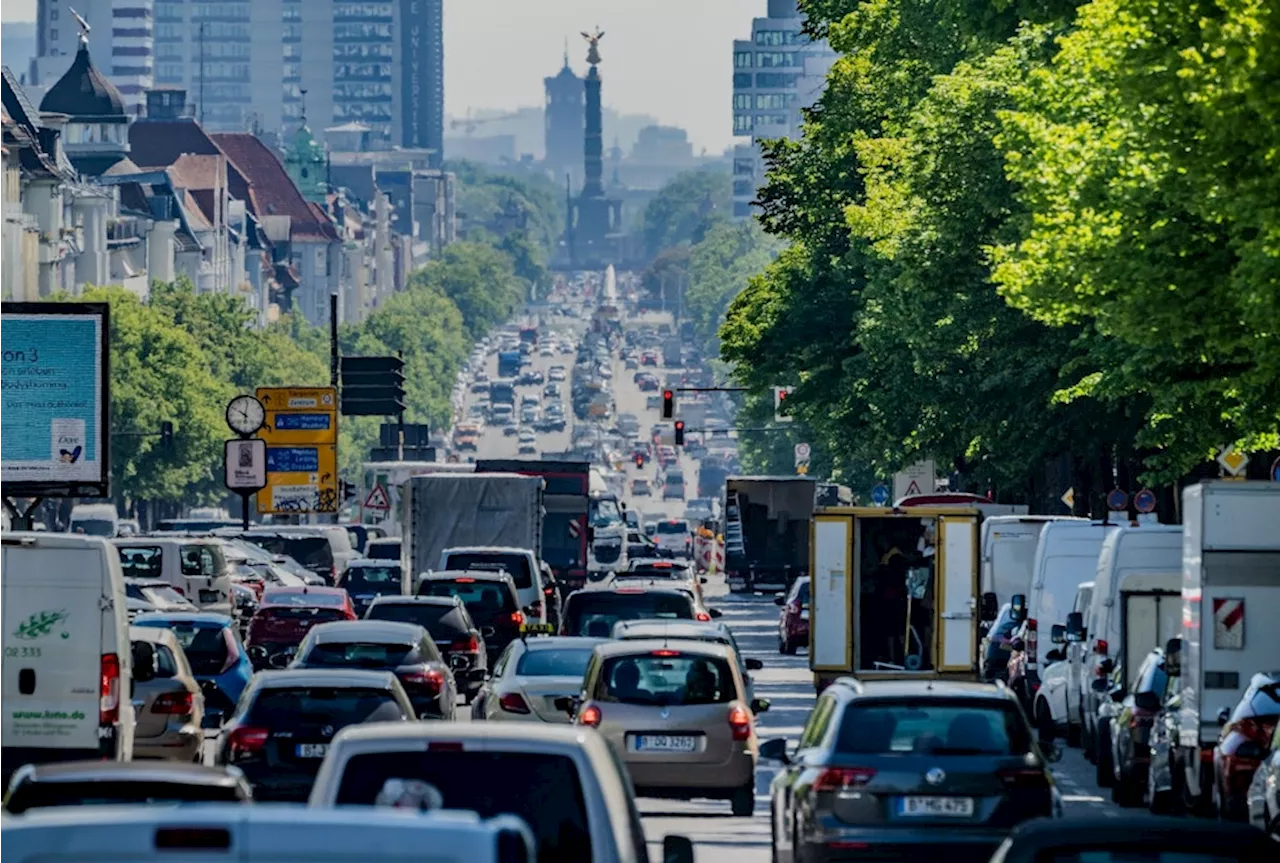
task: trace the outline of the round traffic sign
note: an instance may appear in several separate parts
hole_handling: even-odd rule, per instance
[[[810,456],[810,444],[802,442],[794,445],[794,455],[797,460],[808,460]]]
[[[878,484],[872,489],[871,496],[872,502],[877,506],[883,506],[888,502],[890,495],[888,487],[883,484]]]
[[[1134,495],[1134,507],[1140,513],[1151,513],[1156,509],[1157,501],[1155,494],[1149,489],[1143,488]]]
[[[1127,509],[1129,497],[1127,492],[1117,488],[1107,494],[1107,504],[1110,510],[1115,511],[1122,511]]]

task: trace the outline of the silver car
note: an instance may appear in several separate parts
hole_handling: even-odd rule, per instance
[[[581,691],[585,669],[595,647],[606,639],[560,636],[517,639],[510,644],[495,664],[491,678],[478,693],[472,707],[472,718],[476,720],[569,723],[569,717],[563,709],[556,706],[558,700],[575,696]]]
[[[137,759],[147,758],[191,762],[199,762],[203,740],[202,724],[204,713],[204,697],[179,643],[172,630],[153,627],[130,627],[130,638],[135,656],[152,655],[153,675],[147,678],[135,662],[133,701],[135,720],[133,756]]]
[[[675,621],[660,619],[620,621],[614,625],[612,636],[614,640],[630,640],[653,639],[691,641],[726,645],[732,649],[747,691],[747,700],[754,699],[753,679],[750,672],[760,670],[764,667],[761,659],[744,658],[729,626],[721,622]]]

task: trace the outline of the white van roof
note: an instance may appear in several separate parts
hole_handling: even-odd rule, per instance
[[[103,503],[95,504],[78,504],[73,506],[70,517],[72,521],[78,518],[105,519],[119,520],[119,516],[116,508],[113,504]]]

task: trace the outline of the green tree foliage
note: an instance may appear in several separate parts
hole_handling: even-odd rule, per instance
[[[730,302],[744,288],[749,277],[768,265],[779,245],[765,234],[755,222],[745,221],[738,223],[723,222],[710,227],[704,238],[690,249],[687,266],[687,287],[684,297],[684,314],[693,325],[697,340],[710,353],[716,353],[718,331]]]
[[[666,184],[648,204],[644,211],[641,228],[648,257],[655,257],[663,251],[683,244],[699,242],[713,225],[727,220],[732,206],[731,184],[729,175],[723,171],[688,171],[678,175]]]
[[[516,275],[511,257],[500,250],[487,245],[461,242],[446,247],[442,256],[411,274],[410,287],[429,286],[454,302],[461,313],[463,324],[472,340],[476,340],[494,326],[509,319],[525,297],[525,286]]]

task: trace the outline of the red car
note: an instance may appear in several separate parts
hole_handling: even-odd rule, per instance
[[[246,647],[255,668],[276,667],[283,661],[276,658],[283,655],[285,664],[314,624],[358,619],[354,606],[346,590],[332,587],[309,586],[276,588],[265,591],[259,608],[251,619],[246,639]]]
[[[1219,815],[1224,819],[1242,822],[1248,820],[1247,793],[1257,768],[1268,756],[1272,739],[1280,714],[1280,672],[1255,674],[1237,706],[1228,714],[1225,707],[1218,718],[1223,725],[1219,741],[1213,750],[1214,788],[1213,794]]]
[[[781,607],[778,642],[779,652],[788,655],[794,655],[800,646],[808,647],[809,639],[809,615],[810,581],[809,577],[801,577],[796,579],[789,591],[776,597],[774,602]]]
[[[679,457],[674,447],[663,445],[658,447],[658,456],[659,464],[665,468],[679,463]]]
[[[653,351],[644,351],[641,355],[640,361],[642,366],[651,366],[655,367],[659,365],[657,352]]]

